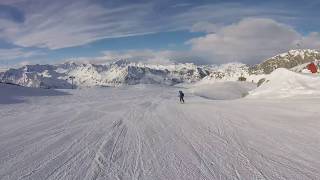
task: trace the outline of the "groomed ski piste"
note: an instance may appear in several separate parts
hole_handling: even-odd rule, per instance
[[[160,180],[226,179],[288,179],[293,180],[320,179],[320,78],[317,76],[294,73],[285,69],[279,69],[265,77],[266,81],[257,88],[250,83],[234,82],[202,83],[180,87],[153,85],[139,85],[114,88],[88,88],[72,90],[56,90],[36,89],[4,84],[0,84],[0,180],[30,179],[34,180],[53,179],[136,179]],[[181,105],[178,101],[178,90],[184,90],[186,103]]]

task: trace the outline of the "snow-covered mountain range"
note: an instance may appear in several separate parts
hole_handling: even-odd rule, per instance
[[[183,82],[195,82],[209,75],[212,67],[208,66],[197,66],[193,64],[183,64],[161,65],[154,65],[139,63],[131,63],[123,60],[103,65],[91,64],[78,64],[71,62],[55,65],[27,65],[17,69],[10,69],[4,72],[0,73],[0,78],[2,82],[8,82],[30,87],[59,88],[71,88],[71,81],[70,77],[74,76],[74,82],[75,86],[80,87],[105,86],[112,86],[140,84],[163,84],[172,85]]]
[[[292,50],[290,51],[273,57],[260,64],[255,65],[251,67],[241,63],[231,63],[220,65],[207,65],[199,66],[191,63],[181,64],[159,65],[131,62],[124,60],[120,60],[115,62],[104,64],[79,64],[74,62],[70,62],[54,65],[28,65],[15,69],[10,69],[0,73],[0,81],[2,82],[18,84],[23,86],[32,87],[55,88],[72,88],[72,82],[70,77],[74,77],[73,83],[75,87],[111,86],[142,84],[157,84],[174,85],[180,83],[188,83],[201,81],[203,83],[209,83],[219,81],[236,81],[240,76],[248,78],[252,80],[251,76],[258,74],[268,74],[278,68],[291,68],[296,67],[320,58],[320,53],[314,50]],[[305,67],[299,67],[300,70]]]

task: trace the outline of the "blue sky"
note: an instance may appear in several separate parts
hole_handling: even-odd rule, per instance
[[[184,62],[193,62],[197,64],[217,64],[236,61],[252,64],[257,63],[268,57],[296,47],[298,43],[303,48],[320,49],[320,27],[319,14],[320,2],[316,0],[303,1],[285,0],[287,1],[271,0],[266,2],[249,0],[238,1],[218,0],[155,0],[151,1],[141,0],[54,0],[0,0],[0,66],[15,66],[33,63],[57,63],[69,60],[76,60],[90,62],[104,62],[122,58],[161,63]]]

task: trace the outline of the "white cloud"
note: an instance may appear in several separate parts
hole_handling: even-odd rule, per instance
[[[186,43],[191,45],[194,52],[211,58],[213,63],[220,63],[236,61],[252,64],[260,62],[264,59],[274,55],[296,47],[297,43],[302,42],[303,46],[307,48],[320,48],[319,44],[320,37],[318,33],[312,33],[305,37],[289,26],[275,21],[271,19],[261,18],[247,18],[235,24],[229,25],[222,28],[217,32],[208,34],[206,36],[193,39]]]
[[[310,34],[304,37],[302,37],[302,40],[300,42],[301,47],[304,48],[320,49],[320,33],[318,32],[311,32]]]

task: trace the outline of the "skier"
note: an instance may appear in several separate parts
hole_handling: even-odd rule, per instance
[[[184,94],[181,90],[179,91],[180,103],[184,103]]]

